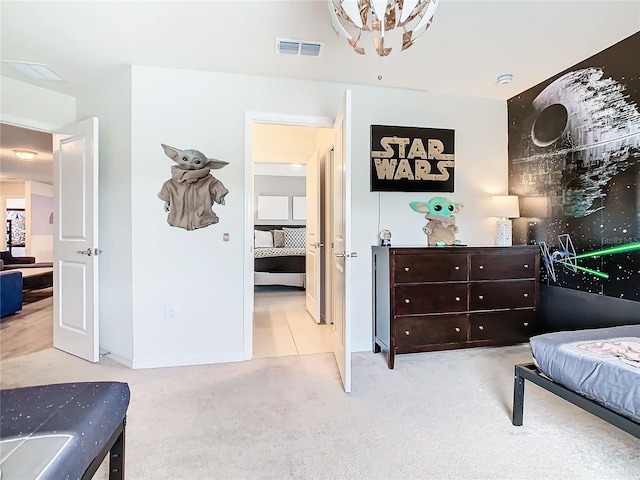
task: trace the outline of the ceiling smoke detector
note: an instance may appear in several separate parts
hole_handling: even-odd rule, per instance
[[[319,56],[323,45],[325,45],[321,42],[309,41],[301,41],[289,39],[276,38],[276,54],[279,55],[306,56]]]
[[[513,79],[513,75],[511,74],[504,74],[499,76],[498,75],[496,83],[499,85],[506,85],[511,84]]]

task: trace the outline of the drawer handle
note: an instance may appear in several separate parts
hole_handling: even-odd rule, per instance
[[[481,301],[482,299],[483,301],[484,297],[483,295],[479,295],[478,297]]]
[[[529,296],[529,294],[528,293],[524,293],[523,295],[525,298]]]
[[[455,330],[456,332],[460,332],[460,328],[458,327],[456,327]]]
[[[456,270],[460,270],[460,267],[459,266],[455,266],[454,269]]]
[[[480,330],[484,330],[484,326],[482,325],[480,325],[479,328]]]
[[[530,324],[528,322],[524,322],[524,326],[526,327]]]
[[[407,329],[405,332],[405,335],[409,336],[410,334],[410,333]]]
[[[529,265],[527,264],[522,265],[525,267],[523,268],[529,268]]]
[[[410,267],[405,267],[404,269],[407,273],[410,269]]]
[[[455,299],[456,301],[460,301],[462,299],[460,297],[456,296]]]
[[[485,267],[482,265],[480,265],[479,268],[481,270]]]
[[[404,300],[406,304],[409,304],[410,303],[410,299],[406,299]]]

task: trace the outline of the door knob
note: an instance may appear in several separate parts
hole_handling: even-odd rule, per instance
[[[335,257],[340,258],[345,258],[346,255],[345,252],[337,252],[336,254],[335,252]]]
[[[345,255],[347,256],[345,257],[350,258],[357,258],[358,256],[357,252],[352,252]]]
[[[83,255],[92,256],[93,254],[93,250],[90,248],[85,249],[87,250],[77,251],[77,253]]]

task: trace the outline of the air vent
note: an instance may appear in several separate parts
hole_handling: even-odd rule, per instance
[[[319,56],[321,45],[322,44],[316,43],[309,43],[303,42],[305,43],[301,43],[300,49],[300,53],[301,55],[310,56]]]
[[[288,39],[276,38],[276,54],[281,55],[291,55],[298,56],[296,55],[309,56],[319,56],[323,43],[321,42],[301,41]]]
[[[63,81],[63,79],[55,72],[45,64],[18,61],[2,60],[2,63],[7,64],[28,77],[37,80],[42,80]]]

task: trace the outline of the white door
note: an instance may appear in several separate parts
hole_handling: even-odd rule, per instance
[[[53,136],[54,170],[54,221],[55,225],[54,244],[54,318],[53,339],[54,347],[94,363],[99,361],[98,290],[98,135],[98,118],[90,118],[58,130]]]
[[[351,90],[346,90],[343,102],[337,116],[334,127],[335,137],[333,179],[333,252],[333,287],[332,291],[333,303],[334,353],[346,393],[351,391],[351,317],[350,306],[351,272],[350,263],[357,254],[351,251],[351,195],[350,188],[351,166]]]
[[[321,250],[323,246],[321,242],[320,189],[320,165],[319,152],[316,151],[307,161],[306,170],[306,230],[307,234],[306,243],[306,268],[305,272],[306,309],[317,323],[320,323],[321,265]]]

